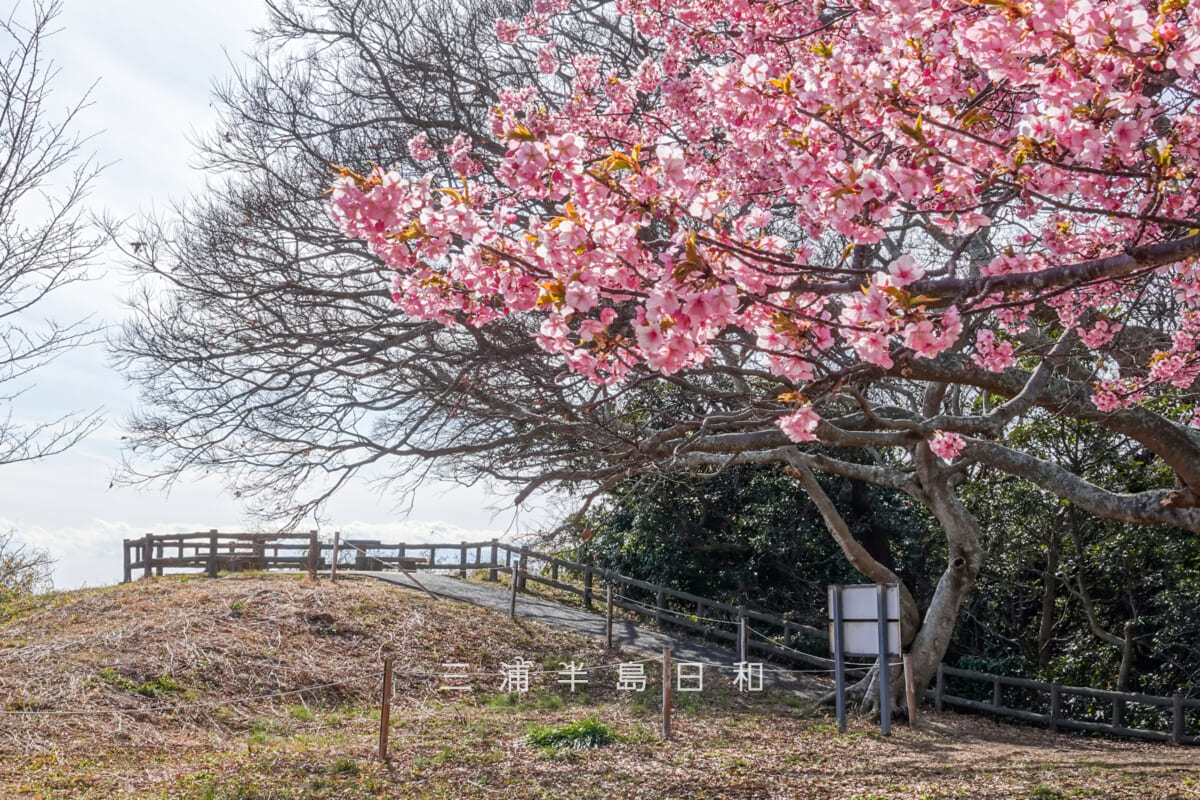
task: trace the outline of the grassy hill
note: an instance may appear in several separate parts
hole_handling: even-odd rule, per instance
[[[0,710],[57,713],[0,714],[0,798],[177,798],[191,800],[240,800],[408,798],[837,798],[841,800],[971,798],[1200,798],[1200,750],[1069,737],[947,714],[924,716],[920,730],[899,727],[885,740],[864,720],[839,736],[825,713],[781,694],[739,695],[723,679],[707,678],[703,694],[678,695],[674,739],[658,740],[659,694],[656,665],[649,664],[650,690],[640,693],[616,692],[614,672],[595,673],[573,694],[554,675],[535,676],[528,695],[499,693],[501,665],[522,657],[549,671],[569,660],[591,666],[645,658],[637,653],[609,653],[593,640],[375,582],[314,583],[294,577],[242,575],[216,579],[160,578],[116,587],[48,595],[0,610]],[[382,656],[396,659],[396,697],[392,710],[392,762],[375,759]],[[468,692],[438,692],[445,663],[466,663],[475,676]],[[568,745],[612,740],[597,749],[571,749]]]

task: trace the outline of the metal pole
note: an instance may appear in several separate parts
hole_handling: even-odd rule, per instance
[[[330,576],[331,582],[337,581],[337,574],[339,554],[340,538],[340,532],[335,531],[333,541],[333,547],[331,559]]]
[[[738,645],[739,659],[743,663],[747,661],[748,637],[746,618],[743,611],[739,609]]]
[[[611,649],[613,645],[613,610],[614,606],[612,581],[610,580],[606,582],[606,648]]]
[[[890,735],[890,721],[891,706],[890,689],[890,669],[888,665],[888,624],[887,601],[887,586],[883,584],[877,584],[877,615],[879,638],[879,676],[880,720],[881,734],[885,736]]]
[[[379,745],[380,758],[385,762],[389,760],[388,749],[388,741],[390,725],[390,711],[392,684],[393,658],[388,656],[384,661],[384,670],[381,703]]]
[[[842,593],[842,585],[832,585],[829,589],[829,601],[832,608],[834,620],[832,638],[834,661],[835,687],[835,706],[839,732],[844,733],[847,727],[845,690],[844,645]]]
[[[663,693],[662,716],[663,740],[669,740],[671,736],[671,647],[665,647],[663,653],[663,674],[662,679]]]

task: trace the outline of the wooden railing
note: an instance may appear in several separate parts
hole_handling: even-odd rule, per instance
[[[1028,722],[1045,724],[1052,730],[1074,730],[1182,744],[1200,744],[1200,736],[1188,734],[1188,730],[1200,727],[1188,724],[1189,712],[1200,711],[1200,701],[1177,694],[1170,697],[1078,687],[954,668],[943,664],[939,666],[934,687],[930,692],[937,710],[950,706]],[[979,700],[951,694],[948,684],[950,677],[990,687],[990,700]],[[1135,726],[1126,722],[1135,716],[1142,722]],[[1160,722],[1151,728],[1146,722]]]
[[[165,569],[199,569],[214,577],[221,571],[258,570],[326,571],[336,550],[339,570],[374,571],[396,569],[450,572],[465,578],[470,571],[487,571],[489,580],[497,580],[499,571],[514,575],[517,591],[525,591],[529,580],[575,595],[587,610],[604,601],[611,585],[614,605],[662,626],[674,626],[737,645],[740,639],[746,655],[759,652],[822,669],[832,669],[833,661],[810,651],[827,649],[827,630],[631,577],[609,570],[499,541],[444,543],[384,543],[378,540],[338,539],[338,543],[322,542],[315,530],[305,534],[220,533],[214,530],[206,533],[151,535],[125,542],[125,581],[140,571],[144,576],[161,575]],[[935,685],[925,693],[938,710],[951,707],[1064,729],[1186,744],[1200,744],[1200,736],[1188,732],[1200,729],[1200,701],[1177,695],[1167,697],[1093,689],[965,670],[939,665]],[[950,681],[990,686],[990,701],[954,694]]]

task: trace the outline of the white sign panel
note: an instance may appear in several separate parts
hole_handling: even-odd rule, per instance
[[[877,584],[841,586],[843,646],[843,655],[853,657],[875,657],[879,656],[878,593]],[[888,584],[885,591],[885,610],[887,621],[887,645],[888,655],[900,655],[899,593],[897,584]],[[833,642],[835,587],[830,587],[829,629],[831,646]]]

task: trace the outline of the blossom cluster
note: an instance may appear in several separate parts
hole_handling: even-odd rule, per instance
[[[1189,388],[1199,376],[1200,267],[1186,260],[1143,275],[965,297],[939,293],[939,283],[964,274],[973,242],[987,241],[1002,252],[973,267],[983,279],[1034,274],[1171,237],[1199,212],[1200,121],[1192,108],[1200,89],[1200,3],[1105,0],[963,3],[958,0],[779,4],[749,0],[620,0],[618,9],[655,47],[655,54],[624,72],[603,72],[595,55],[569,53],[547,34],[551,20],[570,11],[568,0],[537,0],[528,18],[500,22],[500,40],[532,39],[540,71],[570,82],[569,99],[551,109],[533,88],[504,90],[492,118],[492,133],[506,148],[502,159],[486,172],[463,136],[443,149],[458,183],[434,187],[433,171],[419,178],[381,169],[367,175],[343,174],[332,191],[332,214],[347,234],[364,239],[394,271],[394,299],[409,316],[479,326],[507,314],[538,314],[537,343],[595,382],[618,383],[639,365],[665,375],[706,364],[721,337],[741,333],[746,356],[798,388],[850,357],[886,371],[960,347],[982,369],[998,373],[1016,366],[1031,314],[1044,307],[1106,363],[1093,400],[1105,412],[1143,401],[1154,387]],[[1173,346],[1128,375],[1105,353],[1119,349],[1127,318],[1150,289],[1181,309],[1178,319],[1160,321]],[[779,427],[795,442],[815,439],[820,415],[807,403],[780,416]],[[962,438],[939,431],[930,444],[945,459],[962,452]],[[431,161],[437,153],[422,134],[409,143],[414,159]],[[890,254],[881,270],[860,265],[874,250]],[[828,255],[834,239],[846,245],[840,261]]]

